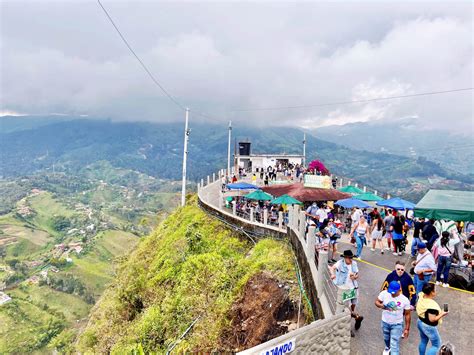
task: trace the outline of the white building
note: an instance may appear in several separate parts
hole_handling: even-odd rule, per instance
[[[269,166],[274,167],[280,164],[283,166],[290,164],[295,165],[302,165],[304,159],[304,155],[288,154],[251,154],[251,142],[240,142],[238,145],[238,150],[235,155],[234,162],[236,170],[240,168],[248,170],[255,171],[262,168],[267,169]]]

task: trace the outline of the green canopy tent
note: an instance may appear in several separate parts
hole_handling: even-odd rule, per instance
[[[268,194],[261,190],[257,190],[243,196],[244,197],[248,199],[262,201],[269,201],[273,199],[272,195]]]
[[[441,219],[459,221],[474,221],[474,191],[435,190],[429,190],[423,198],[418,203],[415,207],[414,212],[415,217],[430,218],[437,220]]]
[[[279,205],[283,204],[288,205],[298,204],[302,205],[303,203],[290,196],[286,194],[285,194],[275,199],[270,202],[272,204]]]
[[[353,196],[353,198],[358,199],[364,201],[381,201],[384,199],[372,193],[367,192],[357,195]]]
[[[362,194],[363,192],[364,191],[354,186],[350,185],[347,186],[343,187],[338,189],[339,191],[352,194]]]

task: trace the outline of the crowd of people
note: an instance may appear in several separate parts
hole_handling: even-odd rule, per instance
[[[436,301],[436,286],[449,287],[449,274],[452,263],[459,265],[474,267],[473,255],[471,251],[474,247],[474,224],[460,222],[427,220],[413,217],[413,211],[398,211],[384,208],[380,211],[376,208],[369,212],[355,207],[347,216],[347,223],[340,223],[341,213],[335,213],[325,205],[312,204],[306,211],[309,226],[314,225],[316,248],[320,250],[328,250],[329,270],[334,283],[338,287],[355,290],[354,297],[347,301],[355,322],[355,330],[359,329],[364,318],[356,311],[359,295],[358,285],[359,269],[356,261],[361,259],[363,248],[370,242],[372,253],[378,245],[381,253],[392,251],[393,255],[400,256],[406,253],[406,247],[408,243],[408,232],[413,230],[412,246],[409,253],[412,258],[410,274],[406,269],[406,262],[396,261],[394,270],[387,276],[375,301],[375,306],[382,309],[381,328],[385,347],[383,354],[399,355],[399,340],[409,336],[412,311],[416,311],[418,319],[416,323],[419,335],[419,354],[437,354],[443,345],[437,328],[448,313],[446,304],[442,310]],[[356,248],[355,254],[350,250],[344,250],[341,260],[335,261],[336,250],[335,245],[345,227]],[[443,346],[443,353],[449,353],[450,345]],[[340,228],[335,227],[337,220]],[[335,235],[337,241],[332,244]],[[435,283],[429,283],[434,277]]]
[[[382,309],[381,320],[381,329],[384,345],[383,355],[400,355],[400,339],[409,337],[412,313],[415,310],[418,317],[417,324],[419,335],[419,342],[418,349],[420,355],[430,354],[438,354],[442,346],[442,343],[437,326],[441,324],[443,318],[448,314],[448,305],[444,304],[442,311],[436,300],[436,292],[435,285],[428,282],[428,278],[417,284],[406,271],[404,262],[399,261],[395,262],[395,270],[388,274],[381,287],[381,291],[375,300],[375,307]],[[359,289],[357,280],[359,279],[359,269],[351,250],[345,250],[342,255],[343,258],[329,267],[331,278],[336,286],[355,290],[355,296],[347,301],[352,316],[355,320],[355,329],[358,330],[361,326],[364,317],[356,312],[359,296]],[[413,264],[420,268],[420,273],[427,273],[431,271],[429,263],[419,263],[420,259],[428,252],[423,244],[418,246],[421,257]],[[444,345],[443,354],[450,354],[451,347],[449,343]]]

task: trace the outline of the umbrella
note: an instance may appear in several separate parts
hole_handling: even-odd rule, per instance
[[[364,191],[354,186],[350,185],[343,187],[339,189],[339,191],[347,193],[356,194],[362,194],[363,192]]]
[[[366,192],[358,195],[353,196],[353,198],[365,201],[381,201],[384,199],[372,193],[370,193]]]
[[[272,200],[273,198],[270,194],[263,192],[265,191],[260,190],[256,190],[244,196],[245,198],[253,200],[266,201]]]
[[[379,206],[389,207],[398,210],[414,209],[415,205],[415,204],[403,199],[402,199],[398,197],[397,197],[389,199],[380,201],[379,200],[376,204]]]
[[[258,190],[259,188],[258,186],[251,184],[243,182],[238,182],[240,183],[235,183],[227,184],[226,187],[231,190]]]
[[[286,194],[285,194],[275,199],[270,202],[272,204],[278,205],[283,204],[290,205],[294,204],[298,204],[302,205],[303,203],[290,196]]]
[[[345,208],[351,208],[355,207],[364,208],[368,208],[371,206],[370,205],[363,201],[358,199],[352,198],[346,198],[348,199],[344,199],[336,201],[335,204],[336,204]]]

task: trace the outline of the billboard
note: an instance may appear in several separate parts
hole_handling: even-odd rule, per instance
[[[320,188],[331,189],[332,187],[332,180],[331,176],[313,175],[306,174],[304,177],[304,187],[315,188]]]

